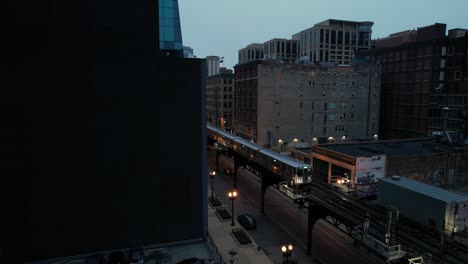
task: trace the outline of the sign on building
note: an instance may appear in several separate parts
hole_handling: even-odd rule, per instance
[[[376,183],[379,178],[385,178],[385,171],[386,155],[380,155],[376,156],[358,157],[357,156],[356,161],[355,184],[367,184]]]

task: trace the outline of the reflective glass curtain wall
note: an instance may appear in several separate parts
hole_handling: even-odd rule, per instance
[[[164,54],[169,55],[173,54],[177,55],[183,54],[182,50],[183,50],[181,30],[179,13],[178,2],[177,0],[159,0],[159,41],[160,49]]]

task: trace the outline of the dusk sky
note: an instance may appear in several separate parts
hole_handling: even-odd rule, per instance
[[[231,68],[237,63],[237,51],[251,43],[262,43],[273,38],[290,38],[293,34],[310,27],[317,23],[330,18],[357,21],[370,21],[374,22],[372,37],[373,39],[387,36],[392,33],[438,23],[447,23],[447,29],[458,28],[468,28],[468,0],[354,0],[315,1],[308,0],[179,0],[179,4],[184,45],[192,47],[196,56],[202,58],[213,55],[224,57],[224,67]]]

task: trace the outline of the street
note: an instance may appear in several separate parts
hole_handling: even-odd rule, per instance
[[[281,245],[292,243],[294,247],[292,258],[295,263],[325,263],[329,264],[336,263],[350,264],[355,263],[385,263],[381,259],[364,248],[354,246],[351,238],[323,220],[319,220],[315,225],[313,231],[312,256],[306,256],[307,230],[307,210],[295,207],[291,200],[278,190],[273,187],[268,188],[265,195],[265,214],[260,214],[260,179],[244,168],[239,168],[237,182],[239,195],[235,203],[235,216],[244,213],[248,213],[254,216],[257,222],[257,230],[247,232],[275,263],[281,263],[282,259]],[[219,165],[219,171],[214,180],[215,194],[226,207],[231,211],[231,204],[227,194],[233,185],[233,176],[223,175],[224,168],[233,168],[232,160],[224,156],[220,156]],[[208,152],[208,165],[210,171],[216,168],[216,156],[214,150]]]

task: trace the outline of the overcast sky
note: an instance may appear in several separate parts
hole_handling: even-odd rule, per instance
[[[468,0],[333,0],[329,1],[299,0],[179,0],[179,4],[184,45],[192,47],[196,56],[202,58],[211,55],[224,56],[224,66],[231,69],[237,62],[237,54],[238,50],[253,42],[262,43],[275,37],[284,38],[290,38],[293,34],[310,27],[317,23],[330,18],[357,21],[370,21],[374,22],[372,38],[384,37],[392,33],[438,23],[446,23],[448,29],[455,28],[468,28]]]

